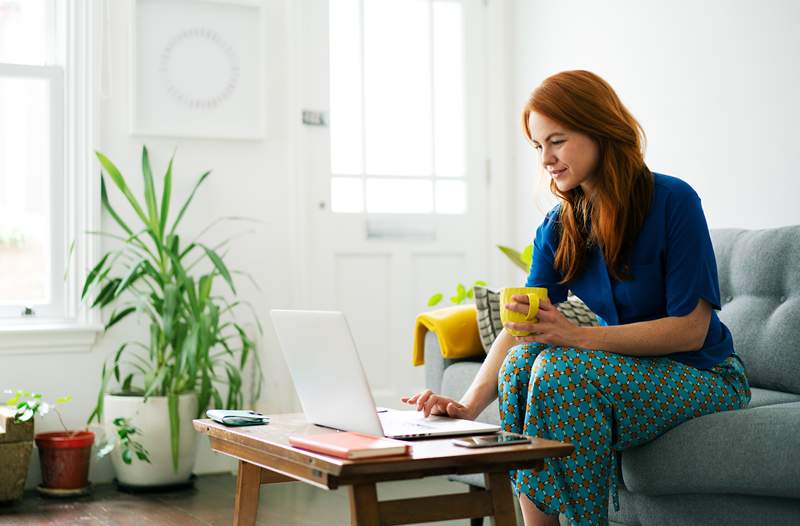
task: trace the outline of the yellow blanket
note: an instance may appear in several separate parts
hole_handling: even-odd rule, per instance
[[[476,310],[474,303],[467,305],[457,305],[419,314],[416,319],[415,325],[412,364],[415,366],[424,364],[424,341],[425,333],[429,330],[437,335],[442,356],[450,359],[463,358],[480,354],[484,352],[478,332]]]

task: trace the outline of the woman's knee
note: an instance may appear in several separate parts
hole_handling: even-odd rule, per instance
[[[501,367],[498,373],[498,381],[500,385],[515,383],[521,373],[527,376],[531,368],[537,352],[530,344],[521,344],[511,347],[508,351]]]
[[[591,351],[566,347],[548,347],[538,354],[533,364],[531,372],[532,381],[538,385],[550,383],[556,385],[563,382],[564,384],[577,383],[585,376],[586,366],[591,357]]]

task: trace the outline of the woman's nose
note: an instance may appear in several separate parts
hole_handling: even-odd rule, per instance
[[[551,165],[556,165],[557,159],[550,148],[543,147],[541,151],[542,155],[542,162],[546,168]]]

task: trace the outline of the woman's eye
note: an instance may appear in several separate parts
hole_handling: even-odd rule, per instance
[[[554,145],[563,143],[564,142],[566,141],[562,140],[554,140],[550,142],[552,143],[550,144],[554,144]]]

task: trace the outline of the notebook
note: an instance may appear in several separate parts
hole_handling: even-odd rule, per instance
[[[356,459],[403,455],[408,454],[410,449],[409,444],[396,440],[353,432],[334,432],[314,435],[289,437],[289,441],[292,446],[346,459]]]

